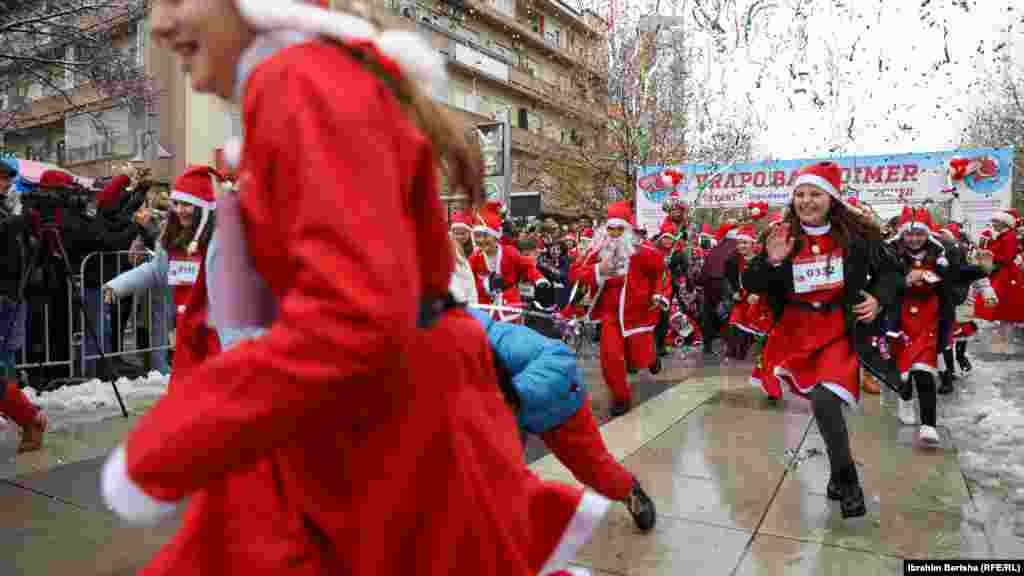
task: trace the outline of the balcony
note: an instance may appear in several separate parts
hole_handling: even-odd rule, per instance
[[[554,58],[571,67],[583,68],[598,78],[606,82],[608,78],[608,71],[606,66],[602,67],[594,64],[591,60],[585,57],[584,51],[579,49],[573,50],[562,48],[541,34],[534,32],[530,26],[496,9],[485,0],[464,0],[464,4],[494,26],[506,27],[519,39],[528,43],[532,46],[540,49],[549,56]]]
[[[607,125],[607,117],[593,111],[598,106],[595,102],[588,107],[580,104],[581,99],[573,98],[572,93],[564,91],[561,86],[544,81],[533,76],[518,68],[511,68],[510,73],[510,83],[526,89],[539,96],[539,100],[547,104],[553,104],[569,112],[570,117],[577,117],[590,125],[602,128]]]

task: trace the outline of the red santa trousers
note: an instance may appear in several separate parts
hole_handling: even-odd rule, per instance
[[[616,402],[632,402],[632,391],[627,379],[626,363],[628,358],[630,367],[639,369],[651,367],[656,359],[655,352],[654,331],[648,331],[624,337],[619,319],[616,315],[608,314],[603,317],[601,329],[600,356],[602,375]]]
[[[11,381],[4,381],[0,380],[0,415],[7,416],[19,426],[24,428],[32,424],[39,409],[31,403],[15,382]]]
[[[574,415],[559,426],[542,434],[541,438],[557,459],[569,469],[577,480],[611,500],[620,501],[626,500],[632,490],[634,479],[633,475],[610,454],[604,443],[593,414],[591,398],[588,394],[583,403]]]

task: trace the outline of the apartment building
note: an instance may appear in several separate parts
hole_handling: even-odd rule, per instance
[[[605,145],[607,125],[607,74],[606,23],[595,13],[576,9],[560,0],[372,0],[390,12],[410,19],[447,60],[450,80],[446,93],[434,94],[469,125],[496,122],[508,122],[511,145],[511,200],[514,215],[575,214],[571,205],[559,198],[557,182],[544,172],[544,163],[556,158],[570,165],[579,162],[579,149]],[[149,112],[104,95],[69,73],[65,93],[73,93],[74,105],[28,78],[9,94],[0,94],[0,109],[28,104],[28,110],[0,132],[0,147],[21,157],[59,164],[84,177],[110,176],[120,165],[143,162],[160,181],[168,182],[189,163],[217,163],[218,149],[231,136],[241,135],[238,113],[219,99],[194,93],[172,54],[152,45],[145,17],[134,21],[101,23],[116,28],[115,43],[152,78],[158,90],[157,105]],[[445,195],[454,206],[458,199]]]
[[[158,182],[166,185],[190,163],[215,164],[217,155],[216,151],[228,137],[241,133],[239,118],[228,106],[211,97],[195,93],[172,54],[154,45],[150,38],[147,18],[140,14],[133,18],[124,17],[95,23],[76,20],[72,26],[79,31],[102,30],[111,34],[114,46],[124,55],[122,65],[137,67],[150,81],[146,87],[154,104],[148,107],[130,98],[112,96],[73,72],[71,67],[43,77],[5,78],[0,84],[0,116],[16,110],[17,114],[0,126],[0,150],[18,157],[56,164],[84,177],[107,177],[126,167],[143,165],[149,168]],[[73,62],[82,47],[69,40],[74,34],[55,35],[54,46],[40,45],[37,53],[45,57],[61,57]],[[29,11],[47,2],[23,2]],[[58,8],[43,8],[44,15],[58,13]],[[69,23],[54,19],[53,26]]]
[[[607,24],[600,16],[555,0],[375,0],[390,11],[415,21],[419,31],[427,36],[448,62],[449,82],[447,93],[432,95],[453,110],[469,125],[507,121],[511,135],[511,210],[514,216],[575,215],[574,207],[559,196],[558,183],[542,167],[555,158],[569,165],[580,164],[580,147],[590,150],[606,141],[608,68],[606,36]],[[453,206],[458,199],[445,195]]]

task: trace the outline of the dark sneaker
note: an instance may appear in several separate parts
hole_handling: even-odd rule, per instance
[[[655,362],[649,368],[651,374],[656,375],[661,372],[662,368],[662,363],[661,358],[656,357]]]
[[[631,409],[630,402],[614,402],[610,409],[610,413],[612,417],[617,417],[622,415],[628,412]]]
[[[972,366],[970,360],[965,356],[967,355],[957,356],[957,361],[961,370],[965,375],[972,370]]]
[[[953,379],[952,374],[948,369],[942,373],[941,379],[941,383],[937,391],[938,394],[945,395],[951,394],[954,390],[952,382]]]
[[[839,501],[842,499],[842,494],[840,489],[840,485],[834,476],[830,476],[827,487],[826,493],[828,500]]]
[[[633,488],[626,502],[629,511],[633,518],[638,529],[644,532],[648,532],[655,526],[657,514],[654,502],[649,497],[643,490],[638,481],[634,480]]]

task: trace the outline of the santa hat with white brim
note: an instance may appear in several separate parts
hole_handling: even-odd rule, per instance
[[[991,219],[994,222],[999,222],[1011,228],[1016,228],[1016,217],[1009,212],[1004,210],[1001,210],[994,213]]]
[[[173,189],[170,195],[170,200],[192,205],[201,209],[200,221],[192,240],[189,245],[188,252],[192,255],[198,251],[198,242],[202,235],[209,220],[209,215],[216,207],[214,181],[223,181],[223,177],[213,167],[199,165],[189,167],[175,180]]]

